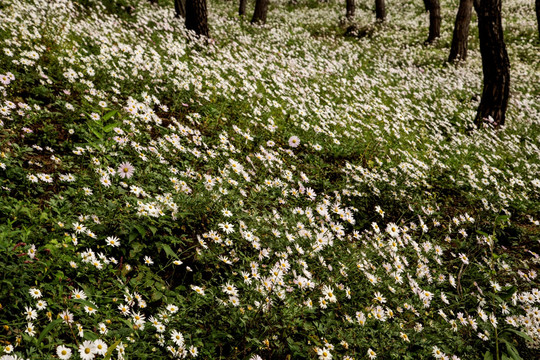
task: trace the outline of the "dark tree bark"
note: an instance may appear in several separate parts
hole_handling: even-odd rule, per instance
[[[346,0],[346,19],[348,20],[352,20],[355,16],[355,0]]]
[[[185,7],[186,16],[185,19],[185,25],[188,30],[193,30],[197,35],[201,35],[209,37],[209,33],[207,17],[207,11],[206,0],[186,0]]]
[[[505,124],[505,115],[508,103],[510,84],[510,64],[504,41],[501,14],[501,0],[479,0],[477,5],[475,0],[475,7],[478,17],[480,48],[482,58],[483,76],[483,90],[480,103],[474,123],[480,128],[487,120],[495,127],[499,127]]]
[[[429,34],[426,43],[433,43],[436,39],[440,37],[441,18],[440,7],[440,0],[424,0],[425,8],[427,12],[428,10],[430,15],[429,30]]]
[[[536,0],[535,4],[536,12],[537,21],[539,37],[540,37],[540,0]]]
[[[453,62],[457,60],[466,60],[467,56],[469,29],[471,20],[473,0],[460,0],[459,8],[456,17],[452,40],[451,48],[448,60],[449,62]]]
[[[174,0],[175,12],[175,17],[177,18],[181,17],[185,18],[186,16],[185,4],[185,0]]]
[[[266,23],[267,15],[268,10],[269,0],[256,0],[254,13],[251,22],[253,24],[259,23],[264,24]]]
[[[246,6],[247,0],[240,0],[239,5],[239,16],[244,16],[246,11]]]
[[[385,2],[384,0],[375,0],[376,18],[376,20],[381,22],[385,21],[386,17]]]

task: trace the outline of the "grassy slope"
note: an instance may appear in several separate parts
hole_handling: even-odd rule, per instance
[[[152,7],[144,2],[124,2],[130,12],[85,1],[86,7],[71,2],[15,1],[2,5],[0,73],[11,72],[16,78],[4,87],[2,104],[0,230],[0,249],[2,253],[0,297],[2,326],[0,341],[17,345],[16,352],[27,357],[53,357],[57,345],[66,344],[75,350],[84,339],[102,338],[110,346],[120,341],[128,357],[167,357],[173,329],[184,333],[186,349],[194,345],[202,358],[249,358],[256,353],[266,358],[308,358],[325,348],[337,357],[365,358],[370,347],[382,358],[429,358],[437,347],[446,353],[473,359],[495,349],[495,337],[501,334],[527,358],[535,352],[510,330],[522,330],[538,343],[537,280],[534,268],[538,266],[540,73],[538,65],[538,42],[530,2],[505,3],[505,27],[512,67],[512,96],[506,130],[469,132],[482,82],[477,38],[473,29],[468,62],[457,68],[445,65],[456,4],[444,3],[442,39],[434,46],[421,46],[427,34],[427,19],[419,2],[388,2],[388,23],[364,40],[344,38],[339,23],[345,9],[333,3],[274,4],[266,27],[253,27],[235,17],[231,3],[210,4],[212,44],[188,40],[181,22],[173,19],[171,7]],[[49,305],[33,319],[24,313],[39,306],[28,291],[37,287]],[[64,310],[74,315],[75,324],[46,327]],[[362,25],[373,22],[372,8],[358,6],[357,22]],[[121,179],[115,171],[126,160],[136,168],[132,178]],[[482,318],[482,312],[498,315],[499,331]],[[479,329],[458,320],[460,311],[478,323]],[[73,300],[76,289],[86,292],[87,300]],[[292,135],[300,138],[299,148],[288,144]],[[501,302],[510,304],[510,315],[501,313]],[[84,306],[98,307],[97,315],[89,315]],[[232,224],[235,231],[228,235],[221,225]],[[118,305],[128,306],[130,313],[122,316]],[[106,245],[113,235],[121,246]],[[504,289],[494,292],[491,283],[498,282]],[[26,332],[29,320],[38,333]],[[372,223],[377,223],[383,232],[377,235]],[[28,257],[35,244],[36,258]],[[77,337],[76,322],[84,331]],[[110,329],[101,334],[99,323]],[[365,314],[367,325],[358,324]],[[387,302],[375,299],[379,292]],[[479,331],[490,339],[480,340]]]

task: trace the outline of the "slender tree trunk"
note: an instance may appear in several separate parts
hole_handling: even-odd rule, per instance
[[[440,7],[440,0],[424,0],[426,11],[429,11],[430,16],[429,31],[428,40],[427,38],[426,43],[433,43],[436,39],[440,37],[441,18]]]
[[[346,0],[346,16],[347,20],[352,20],[355,16],[355,0]]]
[[[384,0],[375,0],[376,18],[376,20],[381,22],[385,21],[386,17],[385,2]]]
[[[508,103],[510,84],[510,64],[504,41],[501,14],[501,0],[479,0],[475,7],[478,17],[480,48],[482,58],[483,76],[483,90],[480,103],[475,120],[475,124],[479,127],[487,120],[495,127],[499,127],[505,124],[505,115]]]
[[[472,14],[473,0],[460,0],[459,8],[456,17],[452,40],[451,48],[448,60],[449,62],[453,62],[457,60],[466,60],[467,56],[469,29]]]
[[[239,5],[239,16],[244,16],[246,11],[246,6],[247,0],[240,0]]]
[[[186,16],[185,4],[185,0],[174,0],[175,12],[175,17],[177,18],[181,17],[185,18]]]
[[[265,24],[266,22],[267,14],[268,10],[269,0],[256,0],[255,8],[253,16],[251,22],[253,24],[258,23]]]
[[[538,28],[538,33],[540,38],[540,0],[536,0],[535,4],[536,12],[537,22]]]
[[[209,32],[207,18],[207,11],[206,0],[186,0],[185,7],[186,14],[185,21],[185,25],[188,30],[193,30],[197,35],[201,35],[209,37]]]

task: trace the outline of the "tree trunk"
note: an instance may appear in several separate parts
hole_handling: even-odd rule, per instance
[[[346,16],[347,20],[352,20],[355,16],[355,0],[346,0]]]
[[[384,0],[375,0],[376,18],[376,20],[381,22],[385,21],[386,17],[385,2]]]
[[[207,11],[206,0],[186,0],[185,7],[186,14],[185,21],[185,25],[188,30],[194,31],[197,35],[201,35],[209,37],[209,33],[207,17]]]
[[[440,37],[441,18],[440,7],[440,0],[424,0],[426,11],[429,11],[430,16],[429,33],[428,38],[426,41],[427,44],[432,43],[438,38]]]
[[[450,63],[458,60],[466,61],[467,55],[469,28],[471,20],[473,0],[460,0],[460,3],[455,22],[450,53],[448,60]]]
[[[253,16],[251,22],[253,24],[258,23],[265,24],[266,22],[267,14],[268,10],[269,0],[256,0],[255,8]]]
[[[535,4],[536,10],[537,23],[538,27],[538,33],[540,38],[540,0],[536,0]]]
[[[493,127],[499,127],[505,124],[505,115],[508,103],[510,84],[510,67],[509,60],[504,41],[501,14],[501,0],[480,0],[475,8],[478,16],[479,37],[483,71],[483,90],[480,103],[474,123],[480,128],[487,120]]]
[[[174,0],[175,12],[175,17],[177,18],[181,17],[185,18],[186,16],[185,4],[185,0]]]
[[[240,0],[239,5],[239,16],[244,16],[246,11],[246,6],[247,0]]]

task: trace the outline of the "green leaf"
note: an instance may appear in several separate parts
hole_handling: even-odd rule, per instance
[[[493,360],[493,355],[488,349],[484,355],[484,360]]]
[[[144,237],[146,233],[146,231],[144,227],[140,225],[136,225],[138,224],[134,225],[134,226],[140,234],[140,235]]]
[[[122,339],[120,339],[116,341],[112,346],[108,348],[108,350],[105,355],[104,360],[110,360],[111,357],[113,352],[118,345],[120,344],[121,340]]]
[[[504,300],[508,300],[516,291],[517,293],[517,287],[515,286],[511,286],[511,287],[500,292],[499,293],[500,297]]]
[[[117,113],[117,110],[112,110],[102,117],[102,121],[104,122],[111,118],[112,117]]]
[[[130,330],[133,330],[133,324],[127,320],[122,318],[120,320],[125,324],[127,325]]]
[[[507,349],[511,358],[511,359],[516,360],[523,360],[515,348],[512,348],[512,350],[508,349]]]
[[[39,345],[40,344],[41,344],[46,335],[58,324],[62,322],[62,319],[56,319],[48,324],[43,330],[40,335],[37,341]]]
[[[103,128],[103,131],[107,133],[113,130],[114,128],[119,126],[121,124],[117,122],[113,123],[112,123],[108,125]]]
[[[158,229],[157,228],[153,226],[149,226],[148,228],[150,229],[153,234],[154,235],[155,235]]]
[[[94,308],[94,309],[98,309],[96,305],[89,301],[81,299],[72,299],[77,303]]]
[[[138,237],[138,233],[136,231],[132,231],[129,235],[129,242],[131,242],[137,238]]]
[[[510,217],[507,215],[501,215],[497,216],[496,220],[501,221],[505,221],[509,219]]]
[[[505,331],[511,332],[519,336],[528,341],[533,342],[533,339],[527,334],[523,332],[516,330],[512,328],[507,328],[501,333],[507,332]]]
[[[130,256],[134,256],[142,251],[145,247],[145,245],[141,243],[137,242],[136,242],[132,244],[132,249],[130,253]]]
[[[98,131],[92,126],[88,122],[88,126],[90,130],[94,135],[100,139],[103,139],[103,134],[102,134]]]
[[[65,277],[65,274],[61,271],[57,271],[56,276],[57,280],[59,281]]]
[[[152,298],[153,301],[156,301],[162,298],[163,298],[163,293],[162,293],[158,291],[157,291],[153,293],[151,298]]]
[[[95,333],[88,331],[87,332],[85,329],[83,338],[87,340],[94,341],[98,339],[98,337]]]
[[[161,246],[165,252],[168,256],[173,257],[177,259],[179,259],[179,258],[175,252],[171,249],[169,245],[165,244],[162,243]]]
[[[512,343],[503,338],[498,339],[503,343],[507,344],[506,345],[507,350],[512,360],[523,360],[519,354],[519,353],[515,347]]]

